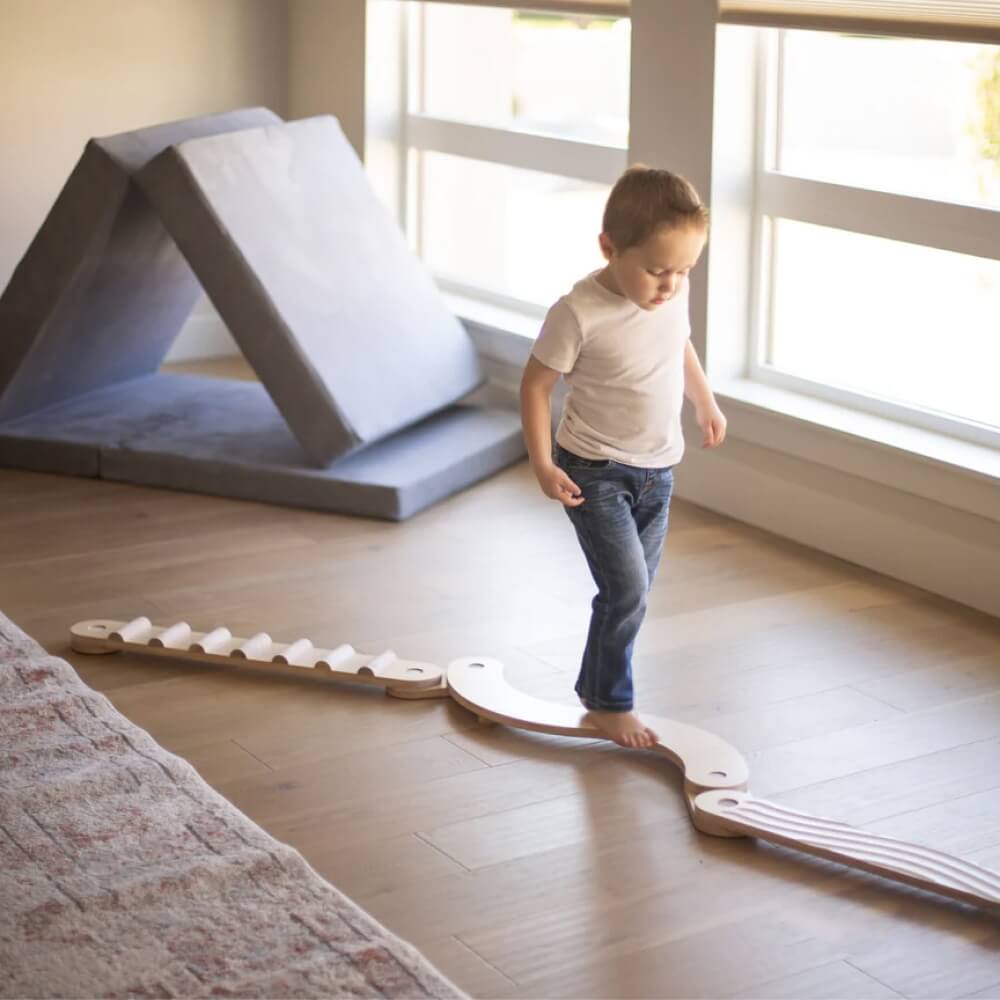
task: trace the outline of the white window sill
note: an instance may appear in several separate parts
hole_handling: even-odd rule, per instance
[[[442,292],[445,301],[466,327],[480,353],[493,361],[523,367],[528,358],[532,344],[540,329],[542,321],[538,318],[507,308],[483,302],[451,292]]]
[[[747,379],[728,379],[712,386],[729,420],[731,436],[778,451],[1000,522],[1000,451],[814,398]]]
[[[789,455],[1000,522],[1000,451],[914,427],[748,379],[713,380],[714,391],[728,417],[730,437]],[[465,325],[482,356],[492,363],[522,369],[541,324],[539,318],[446,292],[445,299]]]

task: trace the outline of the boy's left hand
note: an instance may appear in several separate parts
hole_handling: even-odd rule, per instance
[[[714,401],[697,410],[696,415],[697,423],[703,433],[702,448],[715,448],[722,444],[726,436],[727,420],[721,410]]]

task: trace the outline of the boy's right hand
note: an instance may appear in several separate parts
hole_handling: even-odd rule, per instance
[[[563,469],[553,463],[549,463],[545,466],[535,468],[536,477],[543,492],[547,497],[560,501],[565,507],[577,507],[585,501],[580,489],[570,478]]]

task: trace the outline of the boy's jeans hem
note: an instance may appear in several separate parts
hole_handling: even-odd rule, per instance
[[[630,704],[599,702],[593,703],[581,698],[583,706],[589,711],[612,712],[625,714],[632,711],[634,706]]]

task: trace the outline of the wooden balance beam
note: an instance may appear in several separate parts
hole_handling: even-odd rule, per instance
[[[132,621],[90,620],[71,627],[71,646],[80,653],[128,652],[286,672],[383,687],[387,694],[404,698],[450,697],[484,721],[550,734],[591,739],[606,738],[582,708],[545,701],[521,692],[507,684],[500,661],[481,657],[457,658],[445,671],[435,665],[398,659],[392,650],[373,655],[358,652],[347,644],[330,649],[315,647],[307,638],[279,644],[262,632],[248,638],[237,637],[221,626],[207,633],[195,632],[184,622],[160,628],[144,617]],[[683,771],[685,797],[695,828],[708,835],[727,837],[756,837],[1000,913],[1000,873],[935,849],[868,832],[838,821],[802,812],[754,796],[748,791],[749,767],[738,750],[707,730],[665,718],[643,716],[660,740],[650,751],[667,757]]]
[[[261,632],[247,638],[235,636],[226,628],[218,627],[208,633],[193,631],[185,621],[165,627],[153,625],[148,618],[141,617],[128,622],[104,619],[79,622],[71,627],[71,645],[78,653],[105,654],[125,651],[169,658],[310,676],[318,679],[347,681],[383,687],[389,694],[405,698],[448,697],[444,670],[433,664],[399,659],[391,649],[375,654],[361,653],[346,643],[330,649],[315,646],[309,639],[301,638],[289,643],[275,642],[267,633]]]

